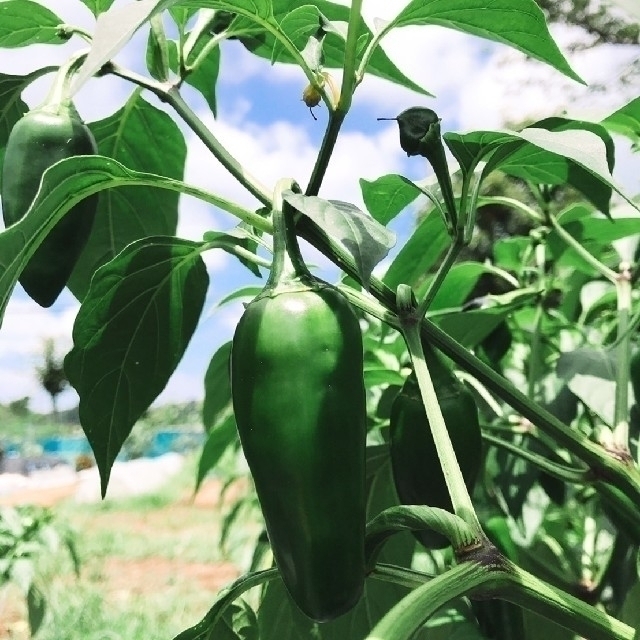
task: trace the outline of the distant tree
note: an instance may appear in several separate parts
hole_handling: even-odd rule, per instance
[[[9,403],[8,407],[12,414],[19,417],[23,417],[29,414],[29,407],[28,407],[30,400],[29,396],[24,397],[13,401]]]
[[[43,363],[36,368],[37,377],[40,383],[46,391],[51,396],[52,404],[52,411],[55,419],[58,419],[57,397],[65,390],[69,383],[64,370],[62,358],[57,357],[55,351],[55,343],[52,338],[48,338],[44,341],[43,358]]]
[[[577,26],[590,36],[590,46],[602,44],[638,44],[640,40],[640,25],[631,23],[627,18],[608,3],[597,0],[535,0],[544,12],[549,22]]]

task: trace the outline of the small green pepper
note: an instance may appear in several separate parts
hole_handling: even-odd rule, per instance
[[[400,503],[410,505],[423,504],[451,511],[452,505],[415,374],[411,372],[392,406],[390,421],[390,452],[394,482]],[[426,359],[450,438],[467,487],[471,491],[479,471],[482,459],[482,446],[477,407],[472,394],[448,368],[428,345],[423,344]],[[414,535],[428,549],[445,548],[449,543],[445,537],[433,531],[419,531]]]
[[[97,154],[97,146],[91,131],[82,121],[70,100],[63,100],[59,102],[49,102],[23,116],[11,130],[6,147],[2,174],[1,191],[3,218],[7,227],[17,222],[27,213],[38,191],[44,171],[60,160],[75,156]],[[41,306],[48,307],[53,304],[65,286],[89,237],[96,212],[98,195],[93,195],[79,202],[57,223],[38,247],[19,277],[19,281],[29,296]]]
[[[286,204],[274,207],[274,259],[270,277],[263,291],[248,305],[236,329],[231,352],[231,382],[234,413],[243,450],[253,477],[274,556],[287,590],[302,612],[316,621],[328,621],[348,611],[359,600],[364,584],[365,482],[366,411],[363,375],[363,347],[359,322],[346,298],[334,287],[312,276],[302,261],[294,229],[293,213]]]

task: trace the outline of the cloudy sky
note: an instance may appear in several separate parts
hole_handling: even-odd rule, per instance
[[[562,113],[596,121],[627,102],[637,94],[609,91],[595,93],[515,51],[470,36],[437,27],[417,28],[407,27],[390,34],[382,44],[388,55],[406,75],[437,97],[429,99],[370,76],[359,86],[320,195],[362,205],[358,178],[372,179],[390,173],[402,173],[412,178],[422,178],[425,168],[418,158],[407,159],[399,147],[396,123],[378,123],[377,116],[393,116],[409,106],[424,105],[434,109],[443,120],[443,131],[501,128],[504,124]],[[305,185],[314,161],[327,117],[317,108],[318,122],[313,119],[299,98],[307,80],[294,66],[271,65],[248,54],[237,42],[223,43],[221,72],[217,90],[219,114],[215,122],[201,97],[185,87],[185,95],[222,142],[266,185],[272,185],[281,177],[292,176]],[[52,308],[44,310],[29,299],[18,285],[8,307],[0,334],[0,404],[29,395],[33,410],[49,411],[50,399],[39,387],[34,372],[46,336],[54,338],[62,355],[71,345],[71,331],[79,304],[66,290]],[[220,250],[206,255],[211,281],[204,315],[182,362],[157,403],[203,398],[203,376],[210,358],[219,345],[230,338],[242,310],[240,304],[215,310],[215,302],[237,287],[260,282]],[[577,32],[563,28],[552,31],[575,71],[590,85],[607,84],[640,54],[640,46],[605,46],[598,49],[566,53]],[[227,174],[188,130],[184,130],[189,147],[185,180],[250,206],[256,202]],[[86,122],[102,119],[119,108],[133,88],[117,78],[103,78],[88,82],[76,97],[76,105]],[[24,49],[0,50],[0,72],[22,74],[40,66],[62,62],[82,44],[75,39],[63,46],[35,46]],[[200,241],[205,231],[231,228],[234,219],[189,197],[181,201],[179,236]],[[640,157],[631,155],[626,144],[620,141],[617,176],[630,195],[640,193]],[[63,21],[93,30],[93,15],[77,0],[38,0],[55,11]],[[375,18],[390,19],[407,1],[364,0],[364,17],[371,26]],[[141,31],[118,57],[120,64],[140,70],[147,33]],[[38,104],[47,88],[47,80],[34,84],[23,97],[32,107]],[[400,243],[412,221],[407,214],[395,223]],[[73,390],[60,397],[60,406],[69,407],[78,401]],[[326,267],[326,262],[315,252],[305,251],[310,261]]]

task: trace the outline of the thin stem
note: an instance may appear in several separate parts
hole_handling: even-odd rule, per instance
[[[358,29],[361,18],[362,0],[352,0],[351,4],[345,49],[342,81],[339,101],[336,108],[346,115],[351,106],[353,94],[356,84],[356,63],[357,47],[359,35]]]
[[[630,265],[623,263],[620,267],[620,272],[616,282],[618,324],[617,331],[619,336],[623,336],[616,348],[616,358],[617,368],[613,439],[615,446],[624,451],[629,451],[629,421],[628,394],[630,363],[630,335],[627,330],[629,324],[632,296]]]
[[[448,602],[469,592],[492,579],[492,573],[486,568],[471,562],[466,562],[452,568],[413,590],[401,600],[380,620],[369,634],[365,640],[409,640],[414,637],[415,633],[437,610]]]
[[[500,598],[518,605],[545,617],[591,640],[634,640],[634,629],[612,617],[557,588],[514,566],[512,572],[503,573],[503,586],[500,590]]]
[[[69,85],[74,75],[78,70],[84,61],[89,51],[87,49],[74,53],[64,64],[59,67],[51,87],[44,101],[44,105],[53,105],[56,109],[58,105],[69,102]]]
[[[450,246],[436,273],[430,283],[423,299],[420,303],[417,310],[417,317],[422,319],[425,315],[441,287],[445,279],[463,247],[463,244],[456,239]]]
[[[530,353],[528,359],[528,374],[527,378],[528,394],[530,398],[535,399],[537,390],[537,383],[539,378],[541,351],[541,325],[544,312],[542,304],[538,303],[536,307],[533,325],[533,333],[531,339]]]
[[[402,300],[403,309],[399,315],[403,335],[405,339],[413,365],[419,386],[421,395],[429,420],[430,427],[445,480],[452,502],[454,513],[465,521],[471,528],[473,533],[478,537],[483,537],[482,530],[457,459],[453,447],[425,358],[420,336],[419,318],[410,311],[410,304],[405,304]],[[407,289],[402,284],[398,289],[399,300],[403,298]]]
[[[170,105],[187,124],[231,175],[235,178],[253,195],[263,204],[271,206],[271,191],[244,168],[236,158],[232,156],[211,132],[183,98],[178,89],[170,84],[157,82],[115,64],[111,63],[109,70],[112,74],[132,82],[152,92],[161,100]]]
[[[173,640],[203,640],[210,637],[209,633],[216,624],[223,614],[225,610],[231,603],[245,592],[250,589],[268,582],[278,577],[279,573],[276,567],[265,570],[243,575],[234,582],[219,593],[215,603],[205,615],[203,619],[195,626],[177,635]]]
[[[617,274],[597,259],[588,251],[569,233],[559,223],[553,215],[549,215],[548,219],[551,225],[556,232],[564,241],[568,245],[577,253],[591,266],[600,274],[615,285],[617,278]]]
[[[91,43],[93,39],[93,35],[88,31],[80,27],[75,25],[65,24],[61,24],[56,28],[62,37],[70,39],[74,35],[78,35],[83,38],[86,42]]]
[[[232,156],[204,124],[182,97],[178,90],[172,87],[165,95],[165,100],[180,116],[189,126],[216,158],[235,179],[239,182],[255,197],[262,203],[266,205],[271,205],[271,192],[257,178],[250,174],[236,158]]]
[[[353,0],[351,5],[345,51],[345,58],[340,96],[337,105],[329,110],[329,119],[321,145],[309,182],[305,191],[305,195],[314,195],[318,194],[344,120],[351,106],[353,93],[357,84],[355,72],[355,61],[358,37],[358,27],[361,16],[362,0]],[[323,96],[327,95],[323,88]]]
[[[559,479],[565,482],[576,484],[584,484],[588,482],[588,470],[581,470],[551,462],[545,458],[515,444],[493,436],[483,430],[482,436],[483,440],[497,447],[502,448],[516,456],[528,461],[532,464]]]
[[[330,112],[329,121],[321,145],[305,194],[311,196],[318,194],[329,162],[332,156],[337,139],[346,114],[338,107],[335,111]]]
[[[349,300],[353,305],[361,309],[370,315],[395,328],[400,330],[400,322],[397,316],[378,303],[374,298],[365,295],[361,292],[356,290],[351,287],[342,285],[336,286]]]
[[[498,204],[507,206],[513,209],[518,210],[537,222],[542,223],[544,222],[544,218],[534,209],[526,204],[516,199],[503,196],[480,196],[478,199],[478,206],[484,206],[490,204]]]

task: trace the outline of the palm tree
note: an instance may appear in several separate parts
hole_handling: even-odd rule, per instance
[[[60,393],[65,390],[69,383],[64,370],[62,359],[57,357],[55,353],[55,344],[53,338],[48,338],[44,340],[43,359],[43,364],[37,366],[36,370],[39,382],[51,397],[54,418],[58,420],[57,398]]]

